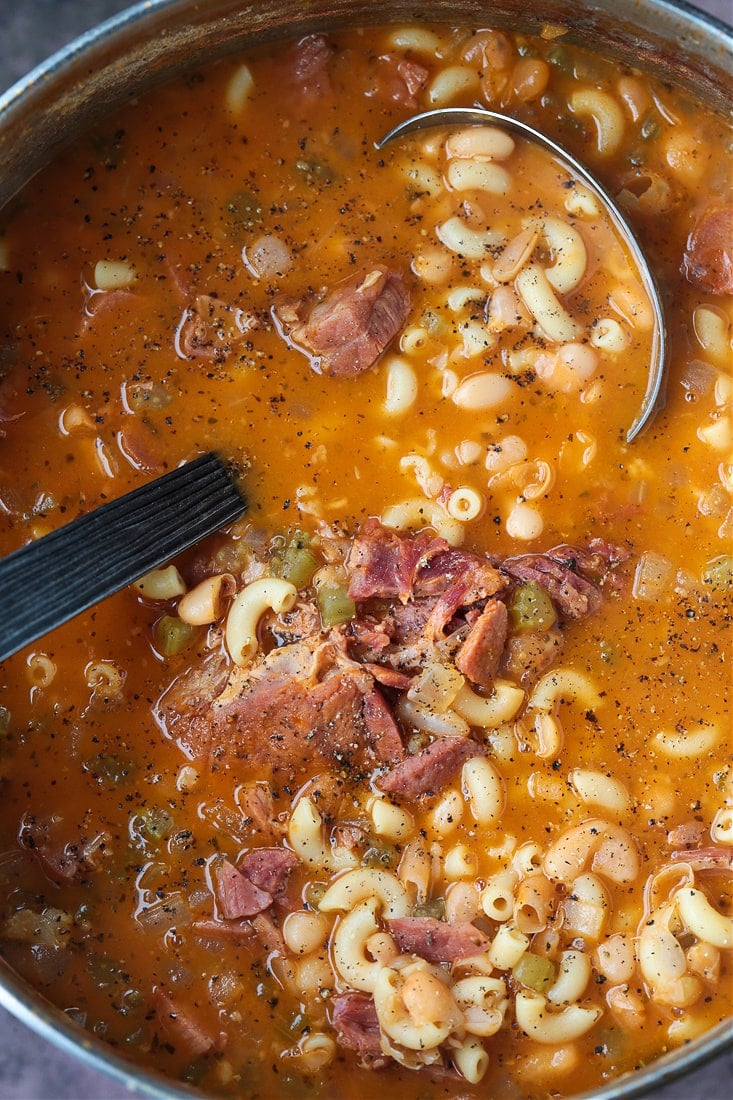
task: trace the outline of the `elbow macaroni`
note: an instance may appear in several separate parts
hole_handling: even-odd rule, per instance
[[[225,631],[225,639],[228,652],[236,665],[247,665],[258,649],[257,627],[260,620],[265,613],[270,610],[279,613],[290,610],[294,606],[297,596],[297,590],[293,584],[280,578],[266,577],[251,582],[235,596],[227,617]]]

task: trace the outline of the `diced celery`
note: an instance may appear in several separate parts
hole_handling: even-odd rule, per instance
[[[251,192],[242,190],[231,196],[225,206],[226,219],[234,229],[251,229],[262,223],[262,205],[256,195]]]
[[[660,127],[658,119],[653,116],[647,116],[643,121],[641,127],[641,135],[644,140],[648,140],[656,138],[660,132]]]
[[[318,590],[318,603],[322,622],[324,627],[331,627],[348,621],[355,616],[355,605],[348,595],[346,585],[322,585]]]
[[[526,952],[515,966],[512,972],[514,978],[525,987],[530,988],[538,992],[543,992],[553,983],[555,976],[555,967],[551,960],[543,956],[536,955],[531,952]]]
[[[164,615],[155,624],[153,630],[156,649],[164,656],[174,656],[184,651],[191,643],[197,632],[197,628],[186,623],[176,616]]]
[[[555,609],[551,599],[547,592],[536,582],[528,582],[516,589],[512,596],[509,608],[512,625],[516,632],[547,630],[556,622],[557,617]]]
[[[327,889],[327,884],[320,882],[310,882],[306,887],[304,897],[307,905],[314,909],[318,909],[319,904]]]
[[[130,383],[126,388],[126,399],[131,408],[136,412],[142,412],[153,409],[157,410],[167,407],[173,400],[172,395],[163,382]]]
[[[705,584],[717,589],[729,588],[733,586],[733,555],[725,554],[712,559],[704,565],[702,579]]]
[[[435,898],[426,901],[420,904],[416,904],[413,910],[413,915],[417,917],[428,917],[436,919],[443,919],[445,914],[444,901],[442,898]]]
[[[281,567],[281,576],[292,583],[296,588],[301,589],[310,582],[319,564],[309,547],[307,537],[297,531],[284,548]]]
[[[388,868],[394,866],[397,862],[399,853],[395,846],[386,842],[373,840],[365,851],[362,858],[362,865],[370,867],[383,867]]]
[[[190,1084],[194,1086],[200,1085],[203,1081],[210,1067],[208,1060],[203,1056],[189,1063],[184,1069],[181,1074],[181,1078],[186,1084]]]
[[[143,994],[139,989],[133,987],[126,990],[120,998],[118,1010],[122,1016],[135,1016],[140,1015],[147,1003]]]
[[[329,185],[334,182],[336,176],[332,168],[326,162],[312,161],[302,159],[298,159],[295,164],[296,171],[305,177],[308,182],[320,185]]]
[[[168,811],[162,807],[153,806],[145,809],[141,814],[142,822],[142,830],[148,838],[154,841],[160,841],[166,838],[172,830],[174,825],[174,820]]]
[[[561,71],[568,74],[572,74],[573,67],[571,58],[566,48],[560,45],[554,45],[547,51],[547,59],[549,63]]]
[[[103,952],[89,952],[86,957],[86,969],[97,987],[103,989],[116,986],[128,977],[124,972],[119,962]]]
[[[132,760],[121,758],[117,753],[107,752],[101,752],[94,757],[84,762],[84,767],[98,782],[107,782],[114,786],[124,783],[135,772],[135,765]]]

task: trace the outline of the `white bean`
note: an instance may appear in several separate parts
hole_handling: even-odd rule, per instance
[[[225,91],[225,105],[232,114],[239,114],[251,98],[254,90],[254,79],[251,71],[246,64],[242,64],[235,71],[230,78]]]
[[[508,193],[512,184],[512,178],[505,168],[495,163],[476,160],[454,160],[449,164],[446,177],[449,187],[456,191],[461,192],[475,190],[504,195]]]
[[[427,98],[430,106],[439,106],[449,103],[462,93],[477,89],[479,82],[477,72],[471,67],[454,65],[446,67],[440,70],[427,89]]]
[[[524,541],[530,541],[539,537],[544,529],[544,522],[540,513],[536,507],[520,500],[514,504],[507,516],[505,523],[506,532],[510,537]]]
[[[512,392],[512,384],[510,380],[499,374],[492,372],[479,372],[469,376],[461,381],[451,396],[452,401],[460,408],[474,410],[495,408],[508,399]]]
[[[507,159],[515,149],[514,139],[506,131],[493,126],[477,126],[454,131],[445,141],[445,150],[448,157],[469,159],[474,158],[478,160],[500,160]]]

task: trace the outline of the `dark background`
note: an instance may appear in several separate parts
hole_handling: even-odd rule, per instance
[[[0,1100],[129,1100],[132,1094],[120,1085],[92,1070],[38,1036],[0,1007]],[[77,35],[128,7],[130,0],[0,0],[0,93],[36,65]],[[733,1083],[733,1050],[679,1081],[673,1082],[649,1095],[646,1100],[729,1100]],[[729,23],[733,22],[732,0],[698,0],[697,6]]]

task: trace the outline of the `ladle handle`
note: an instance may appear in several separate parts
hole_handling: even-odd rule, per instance
[[[214,453],[208,453],[82,516],[0,560],[0,661],[162,564],[241,515],[247,507],[228,470]]]

